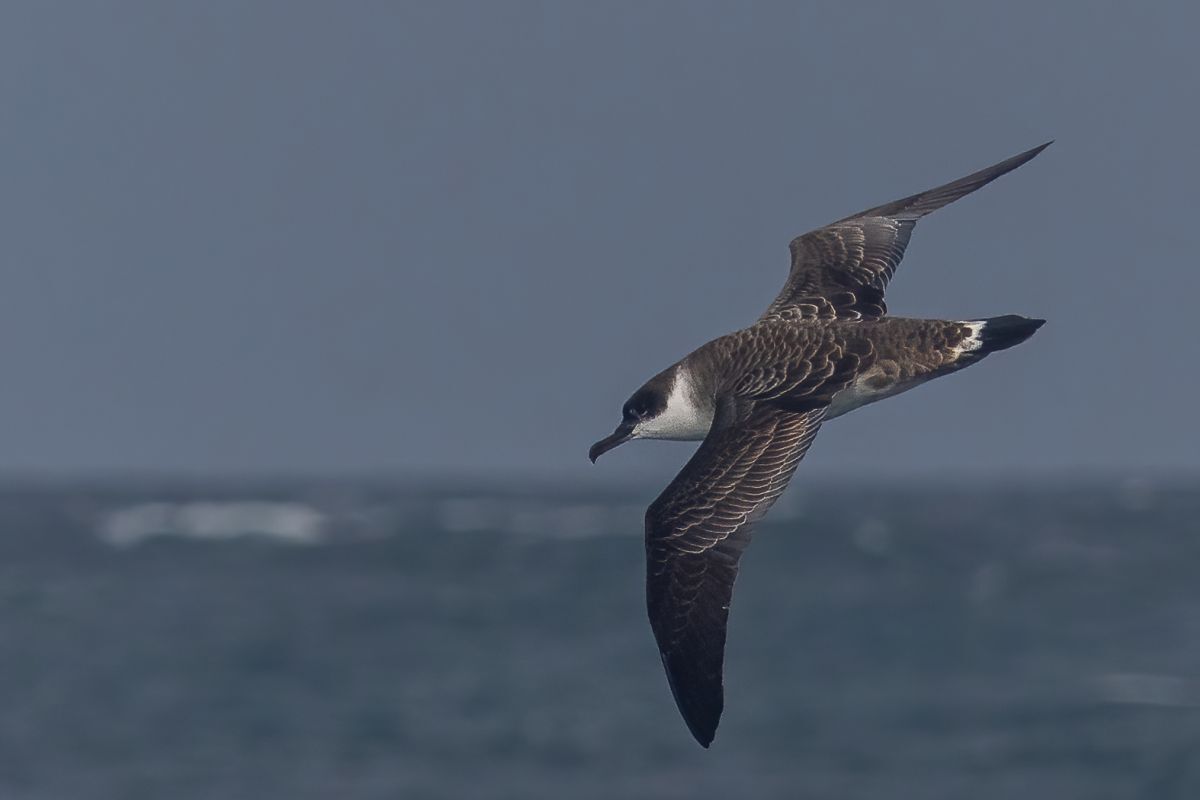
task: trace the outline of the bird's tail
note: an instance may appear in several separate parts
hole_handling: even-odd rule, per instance
[[[1015,315],[1007,315],[998,317],[959,322],[955,324],[966,326],[971,333],[956,346],[956,354],[950,364],[942,368],[941,372],[953,372],[978,362],[991,353],[1010,348],[1028,339],[1046,320],[1033,319]]]
[[[1016,315],[1007,315],[970,322],[972,326],[979,325],[975,335],[978,340],[977,356],[982,357],[990,353],[1010,348],[1026,340],[1044,324],[1046,320],[1029,318]]]

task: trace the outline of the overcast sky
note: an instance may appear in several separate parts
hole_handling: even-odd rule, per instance
[[[154,2],[5,4],[0,11],[0,252],[4,279],[0,299],[0,471],[81,472],[112,470],[577,474],[593,478],[670,473],[689,445],[636,442],[589,466],[586,448],[616,424],[622,402],[642,381],[705,341],[754,321],[785,279],[789,238],[851,212],[939,184],[1055,137],[1058,142],[1029,165],[920,223],[888,297],[892,314],[966,319],[1014,312],[1050,320],[1032,340],[970,369],[826,425],[804,468],[812,473],[1200,468],[1200,354],[1193,309],[1200,287],[1200,224],[1196,216],[1200,13],[1194,5],[1102,3],[749,3]]]

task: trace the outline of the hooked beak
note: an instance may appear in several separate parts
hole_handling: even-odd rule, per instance
[[[623,422],[616,429],[613,434],[595,443],[589,450],[589,458],[593,463],[604,453],[633,438],[634,433],[632,425]]]

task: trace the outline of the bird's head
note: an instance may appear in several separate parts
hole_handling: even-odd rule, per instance
[[[621,422],[612,434],[595,443],[589,450],[589,459],[594,463],[599,456],[625,442],[645,435],[655,419],[660,417],[667,409],[669,395],[652,380],[635,392],[623,405]]]
[[[622,408],[622,420],[613,433],[592,446],[588,454],[593,463],[602,454],[631,439],[640,438],[676,440],[700,440],[706,436],[713,422],[715,400],[710,394],[700,390],[707,382],[697,380],[686,360],[669,368],[648,381],[632,395]]]

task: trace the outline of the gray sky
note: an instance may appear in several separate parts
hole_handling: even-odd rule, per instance
[[[646,378],[706,340],[752,322],[785,279],[790,237],[860,209],[952,179],[1050,138],[1058,142],[1031,164],[920,224],[888,298],[893,314],[961,318],[1020,313],[1050,320],[1031,342],[964,372],[826,425],[805,466],[807,472],[1200,468],[1198,350],[1191,309],[1200,290],[1195,190],[1200,132],[1196,7],[1180,3],[1130,11],[1124,3],[754,3],[748,10],[722,3],[155,3],[7,3],[0,10],[0,250],[4,279],[0,300],[2,470],[395,471],[619,476],[668,473],[685,458],[688,445],[636,442],[589,466],[585,450],[616,423],[622,401]]]

